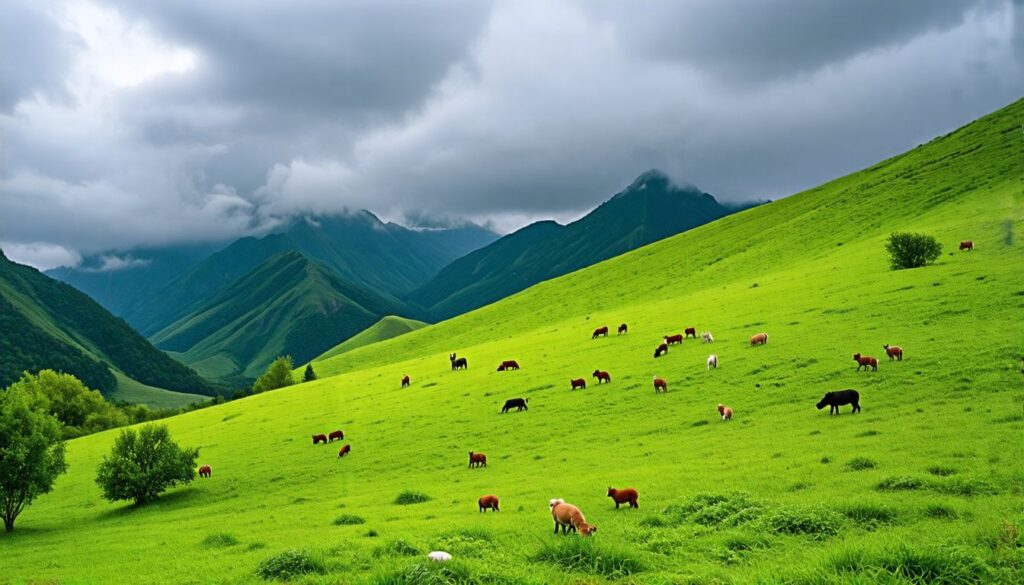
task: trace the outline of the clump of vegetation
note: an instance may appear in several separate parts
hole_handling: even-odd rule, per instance
[[[105,456],[98,468],[96,482],[102,490],[104,498],[111,501],[132,500],[137,505],[142,505],[154,499],[167,489],[179,483],[188,484],[194,479],[198,449],[179,447],[172,439],[166,425],[149,424],[139,429],[124,429],[116,439],[110,455]]]
[[[922,479],[910,476],[902,475],[888,477],[884,479],[876,485],[876,489],[880,491],[904,491],[925,489],[925,483]]]
[[[665,511],[665,515],[673,519],[678,523],[691,522],[704,526],[714,527],[723,526],[732,526],[747,522],[760,516],[763,510],[763,505],[746,494],[741,492],[729,494],[697,494],[682,504],[670,505]]]
[[[848,461],[844,466],[846,470],[853,471],[858,471],[876,468],[876,462],[866,457],[856,457]]]
[[[355,515],[348,514],[344,514],[339,516],[334,519],[333,524],[337,526],[354,525],[360,525],[365,523],[365,519],[359,516]]]
[[[260,393],[296,384],[292,375],[293,365],[291,356],[281,356],[274,360],[268,368],[254,383],[252,389],[253,393]]]
[[[215,533],[207,536],[202,542],[204,546],[217,548],[228,547],[240,544],[240,541],[233,535],[226,533]]]
[[[326,572],[326,565],[321,555],[292,549],[287,549],[269,557],[260,562],[257,568],[257,574],[264,579],[271,580],[288,581],[303,575],[314,574],[322,574]]]
[[[932,475],[940,477],[945,477],[953,475],[957,473],[957,470],[954,468],[945,466],[937,465],[929,466],[926,471]]]
[[[770,533],[807,536],[813,538],[824,538],[838,533],[843,524],[843,517],[833,511],[822,508],[792,508],[786,507],[773,510],[764,516],[762,524]]]
[[[575,571],[602,576],[611,579],[619,579],[642,572],[646,569],[646,563],[633,549],[622,547],[614,547],[604,544],[599,544],[595,539],[571,538],[544,545],[533,557],[536,561],[549,563],[560,567],[568,571]]]
[[[946,481],[934,481],[931,486],[933,490],[939,493],[958,496],[993,495],[999,493],[998,487],[988,480],[979,478],[961,478],[957,477]]]
[[[887,241],[886,248],[889,255],[891,267],[895,270],[920,267],[936,260],[941,255],[942,245],[933,237],[925,234],[905,233],[892,233]]]
[[[485,581],[474,577],[468,567],[456,562],[447,563],[413,564],[404,569],[376,577],[372,582],[377,585],[474,585]]]
[[[388,542],[374,549],[373,556],[379,558],[415,556],[421,554],[421,550],[413,544],[401,539],[397,539]]]
[[[937,519],[956,519],[960,517],[960,514],[952,507],[943,503],[935,503],[927,505],[924,509],[924,514],[929,517]]]
[[[862,549],[846,550],[834,556],[827,564],[827,571],[835,574],[852,575],[872,575],[875,582],[903,581],[914,583],[975,583],[992,582],[990,569],[981,559],[965,551],[951,547],[931,548],[920,550],[902,544],[892,548],[880,549]]]
[[[668,524],[662,517],[658,516],[646,516],[638,522],[639,526],[649,528],[661,528],[667,526]]]
[[[896,522],[898,516],[895,510],[885,506],[871,503],[855,503],[843,506],[838,509],[840,513],[860,526],[866,528],[873,528],[882,524],[891,524]]]
[[[37,395],[43,408],[58,419],[62,426],[62,438],[69,439],[108,429],[127,425],[130,421],[125,413],[107,401],[99,391],[90,389],[73,375],[56,372],[52,370],[43,370],[35,375],[25,372],[20,379],[13,383],[9,388],[21,388]]]
[[[408,505],[422,503],[429,501],[431,498],[427,495],[423,493],[409,490],[407,490],[400,493],[396,498],[394,503],[398,505]]]

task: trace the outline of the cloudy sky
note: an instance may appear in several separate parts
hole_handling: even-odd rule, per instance
[[[469,219],[507,231],[539,218],[571,219],[592,208],[651,167],[729,201],[782,197],[894,155],[1024,96],[1024,4],[1019,0],[695,0],[670,2],[554,1],[488,3],[478,0],[415,3],[384,0],[181,0],[154,2],[106,0],[0,0],[0,246],[13,259],[43,267],[74,262],[81,254],[177,242],[215,240],[264,231],[293,215],[365,208],[402,223],[427,225]]]

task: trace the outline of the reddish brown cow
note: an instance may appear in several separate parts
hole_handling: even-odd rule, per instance
[[[960,242],[959,246],[959,250],[962,251],[966,250],[969,251],[973,251],[974,247],[972,240],[966,240]]]
[[[889,358],[889,361],[897,360],[898,361],[902,361],[903,357],[903,349],[899,346],[891,346],[887,344],[883,346]]]
[[[618,327],[617,334],[623,334],[628,332],[628,328],[627,324],[623,323]]]
[[[401,384],[402,388],[407,388],[410,384],[410,378],[407,374],[401,379]]]
[[[607,326],[603,326],[595,330],[592,335],[592,339],[596,339],[597,337],[602,336],[607,337],[609,330]]]
[[[664,379],[654,376],[653,379],[653,383],[655,392],[658,393],[659,391],[663,392],[667,392],[667,383]]]
[[[329,442],[333,442],[336,440],[344,440],[344,434],[342,430],[337,430],[330,433],[328,437]]]
[[[497,371],[516,370],[520,370],[519,364],[514,360],[506,360],[501,363]]]
[[[210,465],[202,465],[198,471],[199,477],[205,477],[207,478],[212,477],[212,469]]]
[[[328,440],[327,436],[323,434],[312,435],[312,440],[314,445],[321,443],[327,444]]]
[[[487,458],[485,454],[470,451],[469,454],[469,468],[484,466],[482,467],[487,467]]]
[[[338,457],[339,459],[350,453],[351,449],[351,445],[350,444],[346,444],[339,450]]]
[[[697,338],[696,331],[696,329],[692,327],[688,327],[690,328],[685,328],[684,332],[686,337],[692,337],[695,339]]]
[[[759,333],[754,335],[750,339],[750,346],[762,345],[766,344],[768,340],[768,333]]]
[[[611,379],[610,374],[605,371],[595,370],[592,375],[592,376],[597,378],[599,384],[603,382],[610,383]]]
[[[729,407],[725,406],[719,403],[717,409],[721,416],[723,421],[730,421],[733,416],[733,410]]]
[[[498,512],[499,511],[499,500],[498,496],[491,494],[485,495],[479,498],[478,503],[480,512],[484,512],[489,509]]]
[[[668,347],[667,343],[661,343],[656,349],[654,355],[655,359],[668,352]]]
[[[672,335],[668,335],[664,337],[664,343],[668,345],[677,344],[682,344],[684,339],[683,335],[679,334]]]
[[[571,390],[576,390],[577,388],[582,389],[586,389],[586,383],[585,379],[572,379],[571,382]]]
[[[869,356],[863,356],[859,353],[853,355],[853,359],[859,364],[857,370],[858,372],[862,367],[866,371],[868,367],[871,367],[873,371],[877,371],[878,362],[876,358]]]
[[[608,489],[607,496],[612,498],[615,503],[616,510],[620,507],[620,504],[628,503],[631,508],[639,508],[637,501],[638,497],[638,493],[636,489],[632,488],[617,489],[610,487]]]

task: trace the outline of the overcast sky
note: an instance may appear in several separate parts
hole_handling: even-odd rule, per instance
[[[11,258],[43,267],[72,263],[82,254],[135,246],[229,238],[264,231],[292,215],[365,209],[405,224],[435,225],[469,218],[507,232],[538,218],[572,219],[614,194],[650,167],[728,201],[782,197],[874,163],[1010,103],[1024,94],[1024,7],[1020,0],[700,0],[669,2],[553,1],[491,3],[475,0],[453,2],[205,0],[150,2],[98,0],[0,0],[0,245]]]

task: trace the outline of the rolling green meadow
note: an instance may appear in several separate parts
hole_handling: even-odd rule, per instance
[[[1024,583],[1024,375],[1024,256],[1021,245],[1024,208],[1024,100],[947,135],[860,172],[782,200],[744,211],[535,287],[471,313],[315,362],[318,380],[166,419],[178,442],[200,448],[199,462],[213,465],[213,477],[174,489],[144,508],[106,503],[93,479],[118,430],[68,442],[68,473],[21,515],[15,533],[0,535],[0,583],[242,583],[263,581],[257,570],[263,560],[293,549],[308,554],[313,571],[292,581],[306,583]],[[933,234],[944,246],[939,261],[922,268],[891,271],[883,244],[894,230]],[[555,535],[547,501],[553,497],[577,504],[599,531],[591,538]],[[826,390],[860,390],[862,413],[833,416],[814,407]],[[689,327],[714,332],[713,346],[689,339],[657,360],[651,356],[662,337]],[[313,446],[310,436],[343,428],[352,454],[338,460],[338,444]],[[640,508],[615,510],[607,487],[636,487]],[[489,492],[501,497],[501,512],[479,513],[476,498]],[[505,398],[529,397],[529,412],[498,414]],[[880,357],[878,372],[856,372],[855,352]],[[487,453],[487,468],[467,469],[469,450]],[[469,370],[452,372],[447,358],[452,351],[468,358]],[[445,565],[426,561],[430,550],[448,550],[455,558]],[[902,345],[904,361],[888,362],[882,344]],[[651,378],[666,377],[670,392],[654,395]],[[749,335],[767,331],[769,344],[750,348]],[[598,387],[590,373],[609,370],[613,382]],[[717,403],[733,407],[734,421],[719,420]],[[520,371],[496,372],[506,358],[520,361]],[[587,378],[586,390],[570,392],[570,378]],[[610,337],[591,340],[593,328],[610,326]],[[718,354],[719,369],[705,369],[708,354]],[[956,250],[963,239],[974,240],[974,252]],[[618,323],[628,323],[629,334],[615,336]],[[399,388],[404,374],[412,376],[411,388]]]

